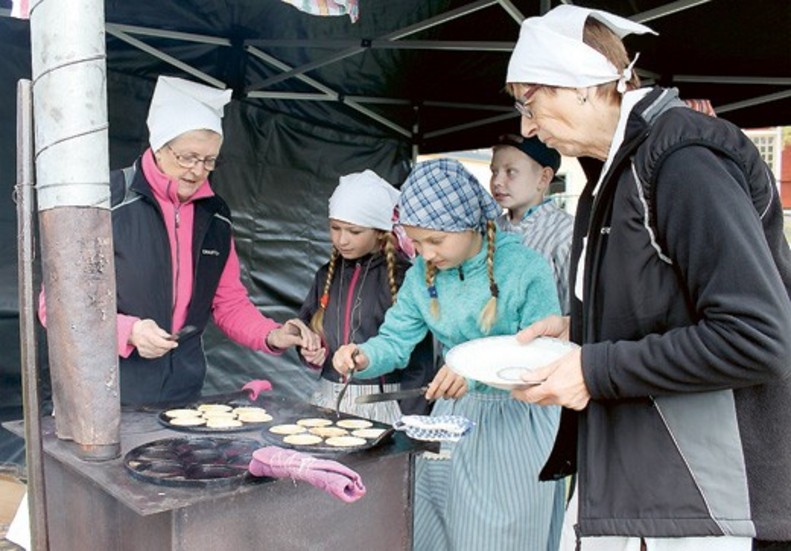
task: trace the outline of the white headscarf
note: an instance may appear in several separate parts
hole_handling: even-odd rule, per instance
[[[560,5],[540,17],[532,17],[525,20],[522,25],[519,39],[510,59],[506,79],[508,83],[526,83],[575,88],[584,88],[618,80],[618,91],[622,93],[626,90],[626,83],[632,78],[632,69],[638,56],[621,72],[603,55],[583,42],[584,24],[589,15],[601,22],[621,38],[631,34],[658,34],[648,27],[608,12],[569,5]]]
[[[150,134],[149,142],[153,151],[157,151],[174,138],[186,132],[193,130],[207,129],[222,135],[222,119],[224,107],[231,99],[231,90],[223,90],[174,77],[159,76],[150,105],[147,121]]]
[[[338,185],[329,200],[329,217],[338,220],[363,227],[388,231],[392,230],[394,209],[400,196],[400,192],[370,169],[360,173],[354,173],[340,177]]]

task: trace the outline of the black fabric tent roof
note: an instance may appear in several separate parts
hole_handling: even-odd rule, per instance
[[[108,26],[108,67],[151,77],[174,68],[150,55],[144,56],[126,41],[129,36],[191,65],[233,88],[237,97],[261,104],[265,109],[354,131],[384,132],[418,146],[419,152],[430,153],[488,146],[496,136],[517,126],[508,97],[502,90],[509,51],[518,34],[520,19],[538,14],[544,2],[533,0],[442,0],[360,1],[360,20],[353,25],[347,17],[321,18],[304,14],[277,0],[228,2],[208,1],[172,2],[115,0],[105,3]],[[631,50],[642,52],[638,65],[646,81],[680,87],[683,97],[710,99],[721,115],[744,127],[791,124],[791,57],[787,34],[791,26],[791,2],[772,0],[737,2],[726,0],[603,0],[574,2],[587,7],[605,9],[647,23],[658,31],[660,36],[627,38]],[[143,35],[140,28],[196,34],[226,40],[222,46],[200,45],[188,37]]]
[[[105,0],[111,167],[127,166],[147,146],[146,110],[158,74],[174,75],[233,88],[235,100],[226,114],[226,139],[222,155],[230,160],[213,176],[213,186],[231,205],[244,280],[256,305],[280,321],[293,315],[308,287],[312,273],[327,257],[326,201],[339,175],[371,167],[398,186],[407,172],[412,155],[487,147],[502,133],[517,131],[519,120],[503,87],[509,53],[518,35],[520,21],[558,4],[558,0],[360,0],[360,20],[352,25],[348,17],[315,17],[277,0]],[[628,37],[628,48],[642,53],[638,65],[645,82],[679,87],[683,98],[708,98],[722,116],[745,128],[791,124],[791,2],[784,0],[575,0],[577,5],[608,10],[645,23],[659,32],[659,37]],[[18,351],[16,269],[16,218],[12,195],[15,159],[15,89],[18,78],[30,78],[30,23],[0,16],[0,228],[8,238],[0,242],[0,254],[6,260],[0,268],[0,342],[5,350]],[[215,371],[209,373],[209,388],[228,389],[245,376],[228,379],[229,371],[260,375],[261,368],[280,368],[283,361],[240,349],[215,332],[208,335],[206,348]],[[311,378],[300,372],[283,375],[283,386],[299,396],[310,392]],[[19,355],[7,354],[0,364],[0,376],[18,377]],[[9,15],[11,0],[0,0],[0,15]]]
[[[516,129],[517,120],[502,86],[510,50],[518,34],[520,20],[558,3],[538,0],[360,0],[360,20],[352,25],[348,17],[315,17],[277,0],[197,0],[164,2],[156,0],[107,0],[105,4],[108,38],[108,71],[153,79],[161,73],[189,75],[232,88],[237,99],[316,124],[330,124],[335,130],[389,136],[416,146],[422,154],[488,146],[498,134]],[[608,10],[645,23],[659,32],[659,37],[631,37],[626,40],[631,51],[641,51],[639,65],[645,81],[681,88],[682,97],[710,99],[720,114],[743,127],[791,124],[791,57],[787,34],[791,26],[791,3],[780,0],[755,0],[748,3],[729,0],[579,0],[576,5]]]

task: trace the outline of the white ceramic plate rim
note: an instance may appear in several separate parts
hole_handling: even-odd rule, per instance
[[[451,348],[446,355],[445,361],[451,370],[466,378],[478,381],[493,387],[509,390],[526,387],[525,382],[506,379],[499,376],[498,372],[506,368],[519,368],[531,371],[544,366],[578,347],[576,344],[551,337],[540,337],[526,344],[520,344],[512,334],[505,336],[486,337],[465,342]]]

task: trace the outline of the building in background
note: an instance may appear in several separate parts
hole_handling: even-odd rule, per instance
[[[754,142],[762,156],[774,174],[777,181],[784,209],[791,209],[791,127],[769,127],[771,128],[753,129],[744,130],[748,137]]]

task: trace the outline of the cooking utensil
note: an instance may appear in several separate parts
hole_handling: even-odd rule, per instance
[[[346,380],[337,397],[335,407],[336,413],[336,417],[339,418],[340,416],[340,410],[339,410],[342,399],[345,394],[352,379],[356,369],[355,362],[355,358],[359,355],[360,351],[358,347],[351,353],[352,366],[347,373]]]
[[[355,400],[356,404],[376,403],[386,401],[398,400],[408,398],[412,398],[424,395],[429,387],[427,385],[419,388],[395,391],[389,392],[375,393],[358,396]]]
[[[346,379],[336,399],[335,408],[336,418],[340,418],[340,406],[342,399],[346,392],[350,383],[351,383],[355,371],[353,367],[347,372]],[[356,350],[352,355],[352,360],[357,354]]]
[[[247,472],[253,453],[261,444],[255,439],[203,437],[205,438],[175,438],[152,441],[132,449],[124,457],[124,467],[133,478],[162,486],[208,488],[230,488],[240,485],[249,478]]]
[[[168,338],[169,340],[178,341],[183,338],[197,332],[198,328],[193,325],[187,325],[182,327],[179,331],[172,335]]]

